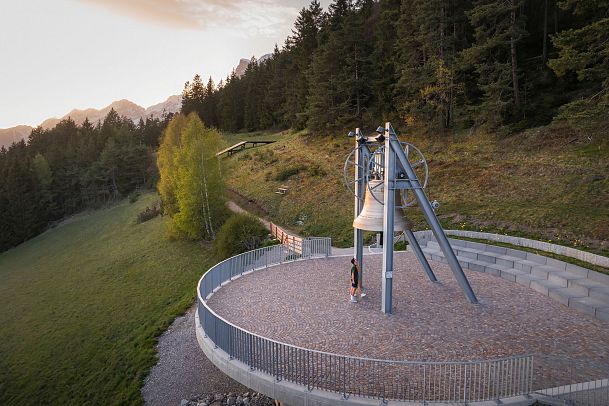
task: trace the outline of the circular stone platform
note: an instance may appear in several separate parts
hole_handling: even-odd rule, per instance
[[[265,337],[306,348],[346,355],[391,360],[432,361],[466,361],[490,359],[514,355],[534,354],[535,388],[609,377],[609,324],[580,313],[521,285],[484,273],[465,271],[480,304],[470,305],[447,264],[429,261],[440,282],[430,283],[413,253],[396,253],[394,264],[393,293],[393,315],[386,315],[381,312],[381,255],[369,255],[364,258],[364,284],[368,295],[357,304],[349,303],[350,257],[339,257],[294,262],[257,271],[230,282],[210,297],[208,304],[217,314],[240,327]]]

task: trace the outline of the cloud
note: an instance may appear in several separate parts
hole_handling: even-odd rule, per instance
[[[245,35],[253,35],[272,36],[278,32],[285,31],[286,26],[291,26],[300,6],[296,1],[292,0],[287,2],[279,0],[79,0],[109,9],[114,12],[143,22],[178,28],[200,30],[210,28],[229,27]]]

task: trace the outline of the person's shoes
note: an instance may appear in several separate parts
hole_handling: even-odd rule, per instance
[[[355,296],[351,296],[351,298],[350,302],[353,303],[357,303],[357,300]]]

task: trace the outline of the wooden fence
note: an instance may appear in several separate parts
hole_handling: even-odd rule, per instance
[[[273,237],[280,241],[280,243],[286,246],[291,250],[298,254],[303,254],[303,239],[297,236],[291,235],[275,224],[271,222],[270,225],[270,230]]]

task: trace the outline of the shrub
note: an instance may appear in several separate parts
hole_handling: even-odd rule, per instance
[[[137,217],[137,224],[142,223],[150,220],[156,217],[161,214],[161,205],[159,202],[158,204],[154,204],[151,208],[147,206],[145,210],[139,213]]]
[[[263,241],[263,242],[259,248],[269,247],[272,246],[281,244],[279,240],[274,238],[270,238]]]
[[[140,196],[139,192],[137,190],[129,195],[129,203],[132,204],[136,202]]]
[[[252,157],[249,152],[246,152],[238,156],[238,159],[239,161],[252,160]]]
[[[409,242],[403,241],[399,241],[395,243],[394,244],[394,251],[403,251],[407,249],[408,243]]]
[[[276,181],[284,181],[293,176],[298,174],[301,171],[306,168],[306,166],[301,164],[297,164],[295,165],[291,165],[285,166],[279,169],[275,177]]]
[[[326,171],[318,164],[313,164],[313,165],[309,167],[308,172],[311,177],[322,177],[326,175]]]
[[[220,229],[214,242],[214,246],[217,256],[221,258],[227,258],[237,254],[258,248],[263,245],[268,235],[268,231],[259,219],[251,215],[243,214],[233,214],[224,224]]]

